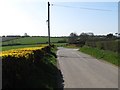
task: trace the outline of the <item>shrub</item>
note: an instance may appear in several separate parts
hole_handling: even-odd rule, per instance
[[[54,76],[56,71],[54,70],[57,70],[55,66],[51,63],[53,58],[53,56],[50,56],[50,52],[47,50],[51,48],[48,46],[43,46],[41,47],[27,48],[11,50],[7,51],[3,51],[0,55],[2,58],[2,82],[2,88],[34,88],[49,88],[54,86],[55,78],[52,76]],[[51,61],[49,61],[49,59],[47,57],[51,58]]]
[[[104,50],[113,51],[114,52],[118,52],[119,51],[118,44],[119,42],[120,44],[120,41],[114,41],[116,40],[112,41],[87,41],[86,44],[87,46],[94,47]]]

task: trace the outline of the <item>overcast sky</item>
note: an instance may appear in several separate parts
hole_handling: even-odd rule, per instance
[[[99,34],[105,35],[109,33],[114,33],[118,32],[118,3],[116,2],[95,2],[95,0],[92,2],[56,2],[58,1],[53,2],[53,0],[49,3],[52,4],[54,4],[50,6],[51,34],[53,36],[68,36],[71,32],[75,32],[78,34],[82,33],[83,32],[93,32],[94,34],[101,35]],[[35,35],[44,36],[48,35],[47,28],[47,22],[46,24],[47,16],[47,1],[34,0],[30,1],[26,0],[0,0],[0,36],[3,35],[24,35],[24,33],[27,33],[29,35]]]

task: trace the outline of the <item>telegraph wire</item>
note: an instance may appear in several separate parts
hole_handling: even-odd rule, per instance
[[[77,8],[82,9],[91,10],[104,11],[111,11],[113,10],[103,9],[99,9],[91,8],[79,7],[70,6],[57,4],[50,4],[53,6],[63,7],[70,8]]]

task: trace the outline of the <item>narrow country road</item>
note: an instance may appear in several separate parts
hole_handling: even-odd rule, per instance
[[[118,88],[118,68],[115,66],[106,62],[101,61],[94,58],[86,54],[80,52],[76,49],[69,49],[60,47],[57,49],[59,49],[57,53],[58,57],[58,59],[59,67],[63,75],[64,84],[64,88]]]

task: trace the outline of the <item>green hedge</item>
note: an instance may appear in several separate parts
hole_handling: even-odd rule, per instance
[[[2,87],[3,89],[8,88],[45,88],[52,89],[53,87],[57,87],[57,72],[58,70],[55,64],[56,60],[54,56],[54,55],[51,54],[50,48],[51,47],[47,46],[40,50],[33,50],[32,54],[29,54],[27,58],[24,55],[20,57],[16,57],[8,55],[9,56],[2,57]]]
[[[118,46],[119,44],[117,43],[120,43],[120,41],[89,41],[91,42],[88,41],[87,40],[86,45],[91,47],[95,47],[99,49],[113,51],[114,52],[118,52],[119,50]]]

